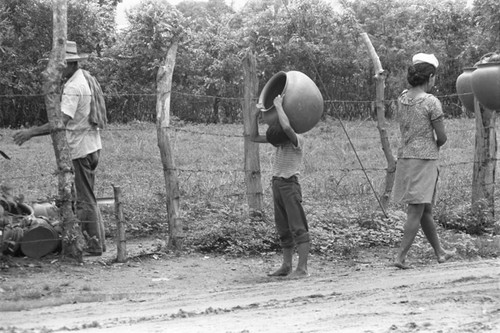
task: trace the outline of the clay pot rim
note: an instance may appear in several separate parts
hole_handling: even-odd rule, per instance
[[[499,66],[500,64],[500,62],[485,62],[487,63],[476,64],[477,68],[484,67],[495,66]]]
[[[285,84],[282,91],[286,91],[288,84],[287,72],[283,71],[278,71],[280,72],[275,73],[268,81],[263,88],[259,96],[259,100],[258,103],[264,106],[264,102],[263,100],[264,96],[263,92],[267,90],[266,88],[272,84],[277,78],[282,76],[284,75],[286,79]],[[275,107],[272,104],[269,108],[265,109],[260,109],[261,112],[266,112],[270,111]],[[285,101],[285,95],[283,95],[283,100],[282,102],[284,105]]]
[[[19,203],[18,202],[17,207],[22,209],[21,215],[29,216],[33,216],[34,215],[34,211],[32,207],[31,206],[24,203]]]

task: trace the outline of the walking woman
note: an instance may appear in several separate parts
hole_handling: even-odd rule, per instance
[[[440,101],[429,92],[434,85],[436,72],[439,62],[433,54],[420,53],[413,56],[412,65],[408,68],[407,79],[411,87],[400,94],[398,102],[397,120],[400,126],[401,142],[399,147],[394,190],[394,201],[407,204],[407,220],[404,227],[404,232],[394,265],[401,269],[407,269],[411,267],[405,262],[407,254],[421,226],[426,237],[433,248],[438,262],[443,263],[452,257],[453,253],[445,251],[441,246],[433,219],[432,207],[434,203],[439,170],[438,165],[439,149],[447,140],[443,119],[444,117]]]

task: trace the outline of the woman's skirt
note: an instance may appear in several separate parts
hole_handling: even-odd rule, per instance
[[[415,204],[434,204],[436,198],[438,175],[439,175],[438,164],[438,160],[406,159],[398,159],[396,168],[395,181],[393,193],[394,202],[398,203]]]

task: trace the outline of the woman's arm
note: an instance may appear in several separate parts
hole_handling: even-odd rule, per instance
[[[432,125],[434,129],[436,136],[436,142],[438,147],[440,147],[446,143],[447,139],[447,137],[444,124],[443,117],[439,117],[438,119],[432,121]]]

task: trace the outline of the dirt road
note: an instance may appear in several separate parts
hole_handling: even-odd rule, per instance
[[[1,270],[0,305],[0,332],[54,332],[72,330],[85,332],[353,332],[500,332],[500,260],[482,260],[466,261],[459,259],[440,265],[430,260],[416,261],[413,269],[404,271],[389,266],[388,254],[383,250],[377,255],[363,255],[363,261],[329,261],[315,257],[310,258],[311,277],[301,280],[269,278],[264,274],[279,263],[279,256],[266,256],[255,258],[230,258],[196,255],[170,256],[155,254],[139,257],[124,264],[114,264],[104,258],[87,258],[84,265],[61,263],[55,258],[46,258],[42,262],[19,258],[12,267]]]

